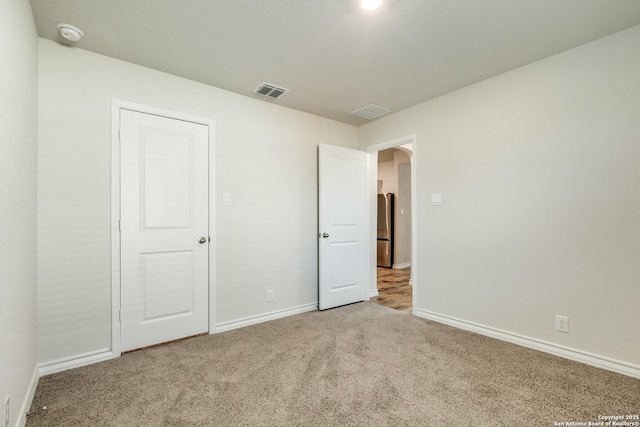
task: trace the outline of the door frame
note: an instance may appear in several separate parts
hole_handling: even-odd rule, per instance
[[[112,98],[111,103],[111,321],[112,334],[111,345],[111,358],[118,358],[121,354],[121,347],[120,312],[121,308],[120,291],[121,278],[120,271],[121,238],[119,229],[120,213],[120,142],[119,138],[120,120],[120,110],[122,109],[200,124],[208,126],[208,181],[209,187],[208,218],[209,235],[211,239],[209,246],[208,303],[208,333],[215,333],[215,309],[216,271],[215,267],[216,253],[216,215],[215,158],[215,121],[211,119],[154,107],[139,104]]]
[[[419,291],[418,266],[418,247],[417,240],[418,232],[417,173],[418,169],[417,144],[417,133],[405,136],[363,148],[367,153],[367,191],[369,203],[368,210],[368,222],[369,226],[367,247],[369,251],[368,257],[367,280],[369,284],[368,298],[377,296],[377,270],[376,253],[377,197],[377,155],[379,151],[411,143],[412,147],[411,162],[411,226],[412,236],[411,249],[412,253],[411,262],[412,302],[412,314],[416,316],[416,309],[417,295]]]

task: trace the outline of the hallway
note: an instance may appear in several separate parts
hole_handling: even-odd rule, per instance
[[[412,313],[412,287],[409,282],[411,275],[411,268],[401,269],[397,269],[383,268],[377,267],[377,280],[378,296],[369,301],[405,312]]]

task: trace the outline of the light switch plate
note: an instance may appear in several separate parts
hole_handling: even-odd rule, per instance
[[[226,206],[231,205],[231,194],[229,193],[223,193],[223,206],[224,204]]]
[[[440,193],[431,193],[431,205],[434,206],[438,206],[442,205],[442,194]]]

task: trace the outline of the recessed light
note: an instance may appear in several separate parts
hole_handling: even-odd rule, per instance
[[[76,42],[80,40],[83,36],[83,32],[78,28],[69,24],[61,23],[57,25],[57,27],[61,35],[66,39],[70,41]]]
[[[372,10],[376,9],[381,6],[382,2],[382,0],[361,0],[360,3],[361,7],[366,10]]]

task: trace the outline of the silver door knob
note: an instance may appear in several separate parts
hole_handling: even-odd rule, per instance
[[[329,234],[327,233],[323,233],[322,236],[324,238],[328,238],[329,236]]]
[[[202,244],[206,243],[207,239],[203,236],[204,237],[200,237],[198,241],[199,241],[200,244]]]

